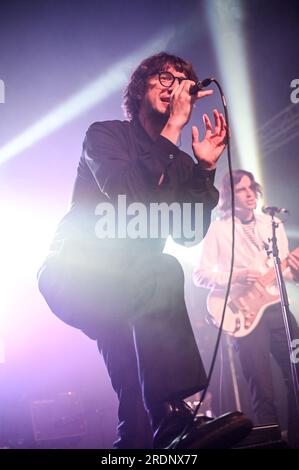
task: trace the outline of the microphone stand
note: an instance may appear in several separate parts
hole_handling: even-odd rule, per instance
[[[276,208],[271,208],[272,210],[268,212],[272,219],[272,239],[268,240],[272,243],[272,253],[274,260],[274,265],[276,276],[277,283],[279,291],[281,307],[287,339],[289,353],[291,372],[293,389],[296,408],[299,415],[299,402],[298,398],[299,388],[299,381],[295,363],[291,361],[292,353],[292,327],[291,329],[292,322],[291,313],[289,309],[289,305],[287,292],[285,284],[282,273],[281,265],[281,261],[279,257],[279,251],[277,243],[276,230],[279,224],[274,220],[274,215],[276,211]],[[267,253],[271,254],[271,251]]]

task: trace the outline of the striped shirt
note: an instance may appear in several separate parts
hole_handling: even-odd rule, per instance
[[[256,247],[259,251],[262,249],[261,245],[258,240],[256,234],[256,220],[254,216],[250,221],[243,221],[241,220],[242,227],[244,234],[245,238]]]

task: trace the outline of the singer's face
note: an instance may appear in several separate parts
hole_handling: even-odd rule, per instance
[[[168,118],[169,114],[169,110],[170,96],[172,92],[178,85],[178,80],[175,80],[171,87],[168,88],[162,85],[159,80],[158,74],[148,77],[147,86],[147,90],[141,104],[140,108],[141,112],[149,116],[157,115],[164,116]],[[186,75],[182,72],[176,71],[174,67],[170,66],[166,66],[163,70],[171,72],[175,77],[179,77],[186,78]]]
[[[253,211],[256,207],[256,193],[254,188],[254,184],[248,176],[244,175],[238,183],[234,185],[235,203],[236,209],[240,212],[245,211],[243,212]]]

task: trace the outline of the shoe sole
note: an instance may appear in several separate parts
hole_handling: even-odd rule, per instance
[[[202,449],[229,448],[246,437],[250,432],[253,426],[252,422],[246,417],[236,416],[226,423],[217,423],[217,427],[206,434],[205,430],[203,425],[202,434],[200,427],[195,434],[193,440],[191,435],[184,436],[179,444],[176,448],[187,449]]]

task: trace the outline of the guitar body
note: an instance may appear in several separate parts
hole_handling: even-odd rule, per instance
[[[242,288],[233,289],[227,303],[223,328],[225,332],[235,337],[242,337],[251,333],[257,325],[267,307],[279,302],[279,295],[273,295],[268,289],[256,282],[252,287],[246,289]],[[212,322],[219,328],[221,321],[225,295],[225,290],[215,289],[210,292],[207,301],[207,306]]]
[[[258,324],[266,308],[280,301],[278,294],[272,294],[271,287],[276,279],[274,267],[272,267],[264,274],[250,287],[237,285],[231,291],[227,304],[223,326],[223,330],[227,333],[235,337],[242,337],[251,333]],[[214,288],[209,294],[207,300],[207,306],[210,316],[211,321],[218,327],[220,326],[226,292],[226,289],[218,289]],[[281,263],[281,268],[283,272],[288,266],[288,260],[286,257]],[[299,257],[299,246],[292,253]]]

